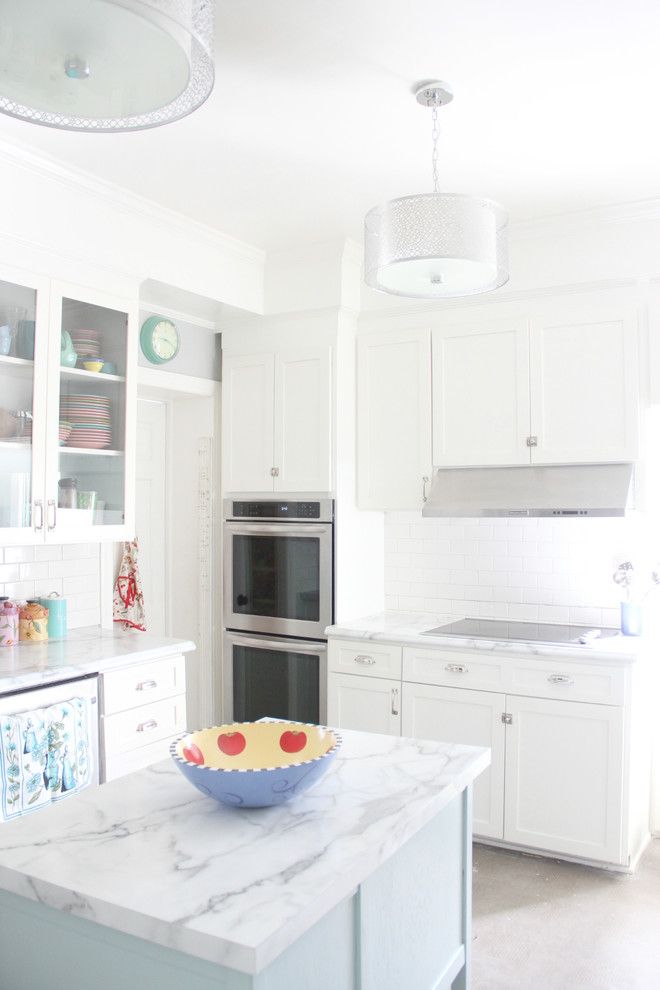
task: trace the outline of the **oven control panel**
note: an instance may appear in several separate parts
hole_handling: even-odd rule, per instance
[[[321,520],[321,503],[317,501],[302,502],[292,501],[232,501],[232,518],[272,519]]]

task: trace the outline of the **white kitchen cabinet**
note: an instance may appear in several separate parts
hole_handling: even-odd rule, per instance
[[[340,728],[360,730],[396,736],[401,734],[401,681],[382,678],[358,676],[331,672],[328,676],[328,691],[327,696],[328,724]]]
[[[331,490],[331,419],[330,414],[331,356],[329,348],[311,348],[292,351],[250,355],[229,355],[223,359],[223,485],[227,492],[325,492]]]
[[[363,509],[420,509],[425,496],[431,472],[431,360],[430,331],[425,330],[412,333],[379,333],[358,337],[357,351],[358,397],[357,414],[358,436],[358,506]]]
[[[136,383],[137,303],[79,286],[30,277],[3,268],[0,272],[0,325],[9,327],[9,354],[0,354],[0,542],[7,544],[117,541],[134,537]],[[115,364],[116,374],[93,372],[80,367],[82,350],[75,368],[61,365],[61,331],[77,331],[90,330],[102,358]],[[60,479],[76,479],[75,505],[64,508],[61,503]],[[11,423],[11,411],[20,413],[22,428],[18,435]],[[70,424],[74,431],[60,439],[60,423]]]
[[[247,492],[273,492],[274,440],[274,378],[275,354],[224,356],[222,377],[223,415],[223,483],[226,491]]]
[[[171,742],[186,729],[185,660],[182,655],[171,655],[146,662],[104,672],[102,678],[100,734],[103,770],[102,781],[106,782],[167,758]]]
[[[566,304],[545,316],[532,318],[530,325],[530,363],[531,431],[535,444],[531,449],[532,463],[546,464],[563,463],[616,462],[635,460],[638,450],[638,386],[637,321],[635,313]]]
[[[491,765],[475,782],[473,794],[473,831],[475,835],[500,839],[504,838],[504,788],[505,726],[501,718],[506,709],[506,697],[499,693],[438,687],[434,685],[409,683],[404,682],[402,704],[402,734],[408,737],[487,747],[491,748]]]
[[[530,430],[529,365],[529,342],[527,320],[519,318],[506,321],[498,320],[434,329],[432,337],[433,383],[433,462],[435,466],[514,465],[530,463],[527,442]]]
[[[618,707],[508,696],[506,710],[511,722],[506,727],[506,796],[504,837],[507,842],[592,860],[620,863],[627,862],[622,853],[623,764],[623,709]]]

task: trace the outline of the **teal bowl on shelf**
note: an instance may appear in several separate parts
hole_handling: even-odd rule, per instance
[[[306,790],[319,780],[328,769],[341,746],[341,735],[327,727],[297,722],[277,721],[263,721],[225,724],[185,733],[171,744],[170,753],[179,770],[203,794],[229,806],[251,808],[279,805]]]

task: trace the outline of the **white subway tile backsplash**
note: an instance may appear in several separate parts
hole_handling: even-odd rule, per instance
[[[68,623],[70,628],[100,624],[100,550],[98,545],[91,544],[25,547],[0,547],[0,574],[0,594],[19,600],[46,596],[53,592],[63,595],[68,599]],[[389,566],[397,566],[392,561]],[[413,579],[418,579],[413,571]]]
[[[385,590],[387,607],[439,614],[454,614],[544,621],[617,626],[619,621],[619,592],[610,578],[617,558],[636,557],[635,549],[641,547],[639,523],[628,519],[430,520],[414,512],[386,513],[385,530]]]

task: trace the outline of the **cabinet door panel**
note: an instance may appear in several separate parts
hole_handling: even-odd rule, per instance
[[[403,683],[402,735],[409,737],[489,747],[491,751],[491,766],[475,780],[473,803],[473,831],[475,836],[503,839],[505,726],[500,719],[505,708],[505,696],[497,693],[437,687],[431,685]]]
[[[433,466],[512,465],[529,463],[529,451],[526,441],[529,434],[529,362],[527,321],[518,319],[504,322],[499,320],[455,327],[436,328],[433,333]]]
[[[623,709],[611,706],[507,697],[507,710],[513,720],[507,728],[505,840],[543,850],[614,863],[622,863]]]
[[[330,673],[328,680],[328,723],[335,727],[399,736],[401,732],[401,683],[391,680],[342,674]]]
[[[223,363],[223,485],[227,492],[273,492],[271,469],[275,466],[273,442],[274,354],[226,356]]]
[[[407,334],[397,333],[371,334],[358,338],[358,504],[361,509],[421,509],[424,487],[423,478],[431,475],[431,367],[429,330]]]
[[[331,490],[330,397],[330,348],[321,348],[297,352],[278,354],[275,360],[274,464],[279,472],[275,479],[275,490],[293,492],[322,492]]]
[[[638,416],[637,349],[637,322],[634,314],[619,315],[588,308],[576,311],[574,306],[571,312],[531,320],[531,361],[532,433],[538,437],[538,445],[531,450],[533,463],[583,463],[633,460],[637,456]]]

